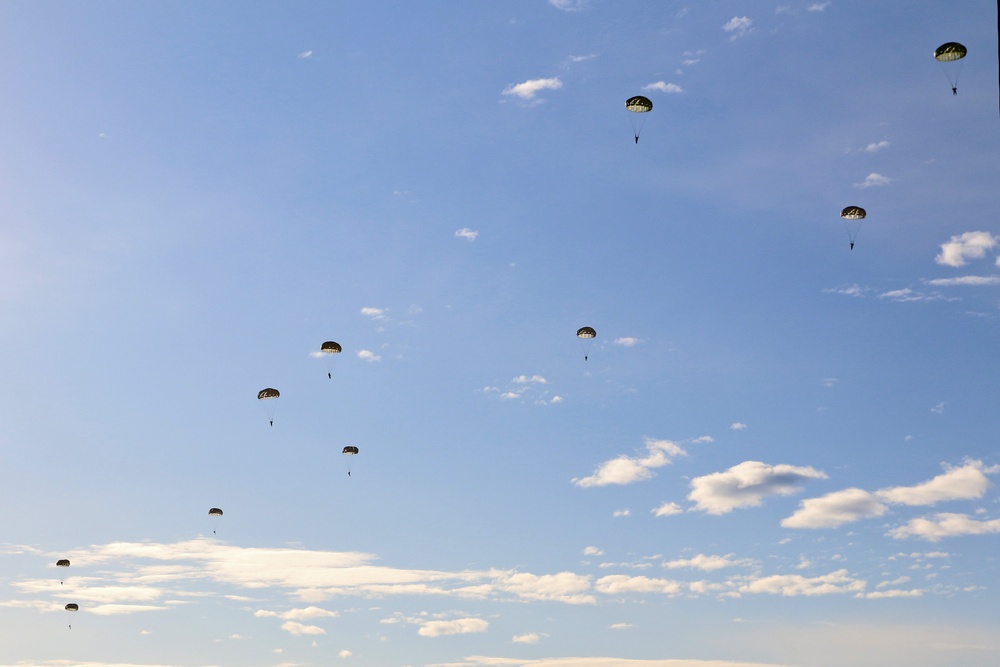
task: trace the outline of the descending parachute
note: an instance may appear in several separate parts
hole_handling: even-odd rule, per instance
[[[79,611],[79,605],[75,603],[67,603],[64,608],[66,611],[75,612]],[[72,625],[69,623],[69,629],[72,629]]]
[[[342,454],[346,456],[353,457],[359,453],[359,448],[355,446],[344,446],[342,450]],[[350,466],[351,459],[347,459],[348,461],[348,468],[347,473],[350,478],[351,475],[351,464]]]
[[[58,567],[64,567],[68,568],[70,565],[70,560],[66,559],[59,559],[56,563],[57,568]],[[60,584],[64,583],[61,579]]]
[[[258,400],[264,401],[277,398],[280,396],[280,392],[276,389],[272,388],[266,388],[259,391],[257,395]],[[271,426],[273,426],[273,420],[275,408],[276,406],[272,403],[266,403],[261,405],[263,405]]]
[[[342,353],[342,348],[340,344],[334,341],[327,341],[322,343],[320,351],[327,360],[328,378],[332,378],[332,362],[333,358],[332,355]]]
[[[596,330],[588,325],[577,330],[576,336],[580,339],[584,347],[585,355],[585,361],[589,360],[588,359],[590,347],[592,346],[592,341],[596,336]]]
[[[209,509],[208,514],[211,518],[212,523],[213,527],[213,534],[216,534],[215,526],[218,519],[216,518],[223,516],[223,509],[213,507]]]
[[[967,48],[962,44],[955,42],[947,42],[938,47],[934,52],[934,58],[941,63],[942,68],[951,85],[953,95],[957,95],[957,86],[962,64],[962,60],[967,54]]]
[[[848,206],[841,211],[840,216],[844,221],[849,238],[850,248],[853,249],[856,237],[861,225],[861,221],[866,218],[866,210],[857,206]]]
[[[649,112],[653,109],[653,104],[649,98],[642,96],[634,96],[626,100],[625,105],[626,110],[630,113],[630,119],[634,133],[635,143],[638,144],[639,134],[645,121],[645,115],[640,115],[634,116],[631,114],[644,114]]]

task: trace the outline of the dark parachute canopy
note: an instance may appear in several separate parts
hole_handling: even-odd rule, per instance
[[[71,563],[70,564],[70,560],[66,559],[60,559],[56,561],[56,566],[61,567],[69,567]]]
[[[578,338],[587,339],[591,339],[596,337],[596,330],[589,326],[585,326],[577,330],[576,334]]]
[[[354,446],[345,446],[342,450],[342,454],[347,455],[358,455],[359,451],[358,447]]]
[[[271,399],[276,398],[280,396],[280,392],[276,389],[272,388],[266,388],[258,391],[257,398],[260,400]]]
[[[640,114],[648,113],[652,110],[653,105],[650,99],[644,96],[634,96],[627,99],[625,103],[625,108],[630,114],[630,119],[634,133],[635,143],[637,143],[641,129],[645,121],[645,116],[631,116],[631,113]]]
[[[845,227],[849,236],[850,248],[853,249],[857,235],[861,225],[861,221],[866,218],[866,213],[865,209],[858,206],[848,206],[841,210],[840,216],[844,221]]]
[[[74,612],[79,610],[79,605],[75,603],[68,603],[70,604],[66,604],[64,608],[66,611],[70,611]]]
[[[967,55],[967,48],[963,45],[957,42],[947,42],[938,47],[934,52],[934,58],[942,64],[942,68],[951,85],[953,95],[957,93],[957,86],[962,64],[961,60]]]
[[[321,352],[331,354],[342,353],[342,348],[340,344],[334,341],[327,341],[321,344]]]
[[[208,512],[209,516],[223,516],[223,510],[219,508],[210,508]]]

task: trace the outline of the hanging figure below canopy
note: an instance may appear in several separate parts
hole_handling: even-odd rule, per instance
[[[855,240],[861,225],[861,221],[866,218],[866,210],[857,206],[848,206],[841,211],[840,216],[844,221],[848,233],[850,245],[850,249],[853,250],[855,244]]]
[[[644,114],[650,112],[653,107],[651,100],[644,96],[634,96],[626,100],[625,105],[626,110],[630,113],[630,119],[633,128],[635,144],[638,143],[640,132],[645,121],[645,115],[634,116],[631,114]]]
[[[258,400],[262,401],[275,399],[280,397],[280,393],[277,389],[271,388],[266,388],[259,391],[257,395]],[[273,428],[273,421],[275,408],[274,404],[262,404],[269,419],[269,423]]]
[[[957,95],[957,85],[962,66],[962,60],[967,54],[967,48],[963,45],[957,42],[947,42],[938,47],[934,52],[934,58],[941,63],[942,68],[951,85],[953,95]]]
[[[586,341],[585,348],[585,354],[584,358],[587,362],[589,354],[589,351],[592,344],[592,339],[596,338],[596,330],[588,325],[577,330],[576,335],[582,341]]]

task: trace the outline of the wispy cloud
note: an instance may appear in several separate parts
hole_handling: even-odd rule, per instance
[[[748,428],[747,424],[740,422],[734,422],[729,426],[730,430],[744,430]]]
[[[717,515],[727,513],[735,509],[760,506],[765,497],[775,495],[784,496],[799,492],[803,482],[813,479],[827,479],[827,474],[807,466],[801,467],[784,464],[772,465],[757,461],[746,461],[724,471],[694,478],[690,483],[691,491],[687,498],[695,503],[694,509]]]
[[[675,502],[664,502],[658,507],[650,511],[657,517],[670,516],[683,513],[682,507]]]
[[[935,279],[927,280],[925,284],[936,286],[974,286],[995,285],[1000,284],[1000,276],[970,276],[942,279]]]
[[[312,57],[313,55],[313,51],[311,50],[306,50],[308,51],[299,52],[298,57],[302,59],[308,59]]]
[[[733,558],[734,554],[728,554],[724,556],[699,554],[688,559],[679,559],[663,562],[662,566],[669,569],[676,569],[680,568],[710,571],[726,568],[753,565],[753,561],[749,559],[737,559]]]
[[[941,253],[935,257],[935,262],[942,265],[957,267],[965,266],[968,259],[978,259],[983,258],[988,250],[992,250],[1000,242],[1000,238],[988,232],[976,231],[953,236],[948,242],[941,244]]]
[[[807,11],[814,12],[822,12],[830,5],[830,1],[824,1],[822,2],[817,2],[813,3],[808,6]]]
[[[670,441],[647,438],[645,442],[645,453],[638,456],[621,455],[599,465],[593,474],[584,478],[575,478],[571,481],[579,487],[595,487],[611,485],[626,485],[654,477],[653,470],[671,463],[671,457],[685,456],[686,452],[678,445]]]
[[[838,294],[855,297],[863,297],[868,292],[868,288],[864,288],[856,284],[850,284],[832,288],[828,288],[823,290],[824,293],[829,293]]]
[[[971,535],[1000,534],[1000,519],[988,520],[978,520],[965,514],[949,513],[939,513],[928,517],[914,518],[903,526],[892,529],[888,534],[897,539],[916,537],[932,542],[936,542],[945,538]]]
[[[560,89],[563,85],[562,81],[558,77],[552,78],[532,79],[521,83],[508,85],[502,92],[503,95],[513,95],[525,100],[533,100],[540,91]]]
[[[872,172],[860,183],[855,183],[854,186],[860,188],[878,187],[888,185],[894,180],[878,173]]]
[[[358,358],[365,361],[370,362],[380,362],[382,357],[369,350],[365,349],[361,349],[356,352]]]
[[[938,301],[947,300],[949,299],[939,292],[921,292],[908,288],[902,289],[892,290],[879,294],[878,298],[902,303],[909,302]]]
[[[890,142],[886,140],[870,143],[861,149],[861,151],[869,153],[875,153],[880,151],[890,146]]]
[[[488,622],[482,619],[476,618],[462,618],[448,621],[440,620],[431,620],[422,622],[418,634],[425,637],[435,637],[451,635],[479,633],[486,632],[489,626]]]
[[[387,318],[386,313],[388,309],[373,307],[363,307],[359,310],[361,314],[370,317],[375,320],[380,321]]]
[[[866,586],[866,581],[851,577],[846,569],[841,569],[829,574],[815,577],[805,577],[801,575],[775,575],[760,578],[743,585],[739,589],[740,593],[767,594],[786,596],[814,596],[832,594],[857,593],[863,592]]]
[[[462,228],[455,231],[454,234],[455,237],[462,238],[472,241],[476,240],[479,234],[480,233],[469,228]]]
[[[511,643],[530,644],[535,644],[539,643],[541,639],[541,634],[534,632],[533,632],[512,636]]]
[[[678,85],[673,83],[669,83],[661,80],[653,83],[648,84],[642,87],[642,91],[656,91],[666,93],[680,93],[684,90]]]
[[[614,344],[626,347],[632,347],[639,344],[639,343],[643,342],[641,339],[633,337],[619,337],[613,341]]]
[[[730,33],[730,39],[733,40],[737,39],[752,31],[752,19],[745,17],[734,17],[721,27],[724,31]]]
[[[582,10],[586,7],[588,0],[549,0],[549,4],[560,10],[569,12]]]

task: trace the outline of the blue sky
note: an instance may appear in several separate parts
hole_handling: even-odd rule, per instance
[[[0,346],[6,394],[0,436],[0,666],[395,665],[457,667],[882,667],[995,666],[1000,657],[997,362],[1000,268],[996,7],[989,3],[811,1],[770,3],[519,0],[502,3],[40,2],[0,4]],[[932,51],[948,40],[967,45],[956,94]],[[624,99],[641,93],[654,101],[636,144]],[[839,211],[850,204],[868,210],[852,251]],[[255,394],[275,386],[273,425]],[[316,355],[326,339],[344,346],[334,359]],[[573,333],[585,325],[599,334],[588,348]]]

